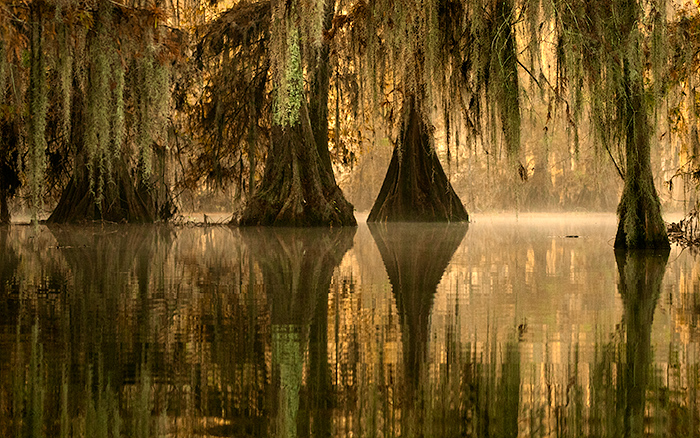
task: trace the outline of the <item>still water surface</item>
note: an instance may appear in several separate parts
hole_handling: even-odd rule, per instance
[[[616,225],[613,215],[569,215],[565,216],[478,217],[471,225],[390,225],[328,230],[256,229],[151,226],[0,228],[0,436],[171,437],[206,436],[265,437],[458,437],[700,436],[699,368],[700,265],[694,255],[674,247],[669,254],[616,254],[611,247]]]

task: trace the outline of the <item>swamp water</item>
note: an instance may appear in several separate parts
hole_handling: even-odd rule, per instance
[[[0,228],[0,437],[148,437],[152,436],[319,437],[466,437],[700,436],[700,326],[700,262],[690,253],[673,247],[670,254],[615,254],[611,246],[617,224],[613,215],[568,215],[560,217],[521,215],[520,219],[477,216],[471,225],[377,225],[331,230],[246,229],[152,226]]]

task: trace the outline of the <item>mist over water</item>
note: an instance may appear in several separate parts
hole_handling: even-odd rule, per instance
[[[700,265],[692,254],[673,247],[670,253],[614,253],[612,246],[617,224],[614,215],[570,214],[564,215],[474,216],[470,225],[388,224],[345,229],[278,229],[156,226],[50,227],[16,226],[0,229],[0,436],[384,436],[689,436],[700,434],[698,391]]]

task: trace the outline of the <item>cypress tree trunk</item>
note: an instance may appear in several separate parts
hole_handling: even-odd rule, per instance
[[[267,156],[264,175],[259,187],[246,206],[238,223],[242,226],[341,226],[356,225],[352,206],[345,198],[335,181],[332,171],[322,164],[310,122],[306,102],[302,99],[299,121],[291,125],[283,126],[275,125],[272,130],[272,143]]]
[[[4,116],[8,118],[0,121],[0,224],[9,224],[11,220],[9,208],[9,202],[14,196],[21,184],[18,165],[19,160],[20,132],[18,121],[19,117],[13,116]],[[4,96],[9,103],[5,90],[0,89],[0,96]]]
[[[31,20],[30,33],[30,70],[29,87],[27,94],[29,105],[29,136],[28,140],[29,148],[27,159],[28,178],[32,215],[32,222],[36,222],[42,199],[42,194],[44,183],[46,160],[45,154],[47,145],[45,136],[47,111],[46,64],[44,52],[44,37],[43,2],[30,2],[30,16]]]
[[[0,188],[0,225],[5,225],[10,224],[11,220],[8,203],[8,199],[9,197],[7,192],[4,188]]]
[[[321,48],[317,49],[316,66],[312,69],[314,74],[311,80],[311,89],[309,103],[309,115],[321,164],[325,170],[324,173],[333,177],[332,183],[335,184],[331,161],[328,146],[328,101],[330,82],[331,69],[330,64],[330,47],[327,41],[324,39],[321,44]],[[324,33],[331,29],[334,10],[334,2],[329,1],[325,3],[324,13],[323,28]]]
[[[418,110],[415,96],[409,96],[403,104],[403,122],[398,144],[394,151],[383,185],[367,219],[368,222],[410,221],[423,222],[456,222],[469,220],[468,214],[448,180],[432,144],[430,132]]]
[[[120,158],[114,164],[114,185],[109,196],[104,196],[102,202],[96,203],[95,194],[90,188],[87,170],[84,163],[76,168],[73,176],[68,185],[64,190],[56,207],[48,219],[47,223],[79,223],[93,221],[100,221],[138,223],[147,223],[155,221],[155,212],[148,206],[156,204],[152,202],[146,202],[137,192],[124,162]]]
[[[73,176],[67,186],[63,191],[57,205],[48,219],[48,223],[76,223],[99,220],[115,222],[132,222],[139,223],[155,221],[155,212],[148,207],[153,202],[146,202],[137,192],[132,178],[123,160],[119,156],[112,165],[112,182],[105,192],[101,202],[97,204],[95,193],[90,184],[90,173],[87,167],[87,154],[84,137],[85,122],[84,115],[86,110],[84,96],[79,86],[74,86],[74,91],[72,107],[72,116],[71,143],[76,146],[77,154]]]
[[[11,218],[9,207],[9,202],[21,184],[19,177],[19,170],[17,167],[18,158],[19,130],[16,123],[8,122],[2,122],[0,125],[0,224],[10,224]]]
[[[626,171],[623,192],[618,208],[619,223],[614,246],[618,248],[640,249],[649,248],[666,248],[670,247],[665,225],[661,215],[659,198],[654,185],[651,167],[650,146],[650,128],[644,100],[643,77],[640,73],[631,71],[630,60],[625,60],[623,74],[624,100],[623,116],[626,121]]]

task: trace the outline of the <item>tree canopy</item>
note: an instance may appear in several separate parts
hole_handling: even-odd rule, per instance
[[[436,154],[429,175],[443,174],[454,196],[443,204],[492,208],[506,205],[520,209],[563,206],[606,209],[620,198],[621,240],[626,246],[655,245],[664,240],[657,188],[669,182],[662,201],[668,204],[683,186],[685,198],[693,206],[697,148],[697,7],[661,1],[481,0],[278,2],[268,0],[219,2],[109,1],[6,1],[0,15],[0,91],[3,95],[0,153],[0,214],[7,223],[10,209],[25,202],[37,216],[50,210],[55,221],[103,220],[150,221],[169,218],[177,207],[219,189],[246,224],[352,224],[352,209],[339,187],[354,201],[367,185],[368,168],[375,167],[371,193],[388,167],[372,165],[374,158],[393,150],[400,160],[411,110],[425,133],[426,154]],[[309,214],[317,219],[296,221],[284,213],[310,210],[309,203],[323,207]],[[641,240],[635,229],[649,221],[661,225]],[[295,159],[305,173],[294,173]]]

